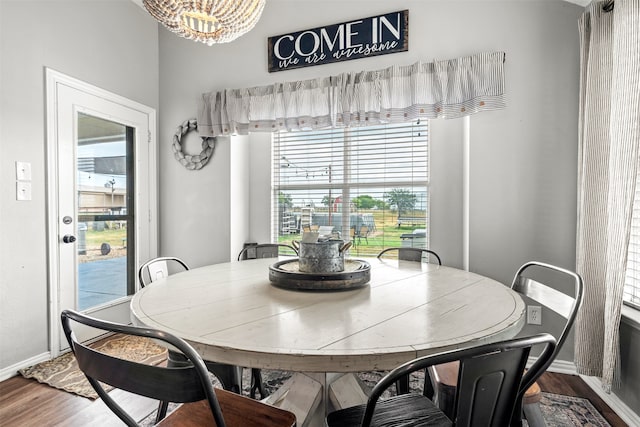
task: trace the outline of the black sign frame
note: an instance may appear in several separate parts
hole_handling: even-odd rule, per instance
[[[268,38],[268,72],[274,72],[368,57],[408,51],[408,33],[409,27],[408,10],[403,10],[306,30],[293,32]]]

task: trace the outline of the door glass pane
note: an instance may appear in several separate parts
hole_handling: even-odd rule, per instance
[[[80,311],[109,303],[132,293],[132,276],[129,270],[128,249],[133,240],[129,233],[133,228],[132,215],[128,190],[133,173],[129,169],[131,164],[132,130],[121,124],[84,114],[78,114],[77,172],[77,263],[78,273],[77,306]]]

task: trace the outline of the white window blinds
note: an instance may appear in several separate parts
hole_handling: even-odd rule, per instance
[[[272,234],[275,241],[285,242],[300,238],[300,233],[305,229],[329,229],[354,243],[350,254],[373,256],[385,247],[394,246],[428,247],[428,194],[429,176],[428,121],[370,126],[366,127],[275,133],[273,137],[273,189]]]

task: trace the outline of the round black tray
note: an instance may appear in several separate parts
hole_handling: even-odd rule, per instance
[[[345,271],[334,273],[308,273],[299,271],[298,262],[298,258],[276,262],[269,267],[269,279],[274,286],[288,289],[299,290],[324,290],[329,291],[353,289],[366,285],[370,279],[370,264],[363,260],[351,259],[345,259],[344,263]]]

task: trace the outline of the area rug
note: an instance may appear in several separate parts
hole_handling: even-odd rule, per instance
[[[588,399],[542,392],[540,404],[543,416],[548,426],[579,426],[602,427],[610,427],[610,425],[591,403]]]
[[[23,376],[62,390],[92,399],[97,399],[98,395],[91,386],[84,375],[79,369],[73,353],[69,352],[51,360],[17,371]],[[116,334],[98,342],[93,347],[107,354],[114,355],[130,360],[153,365],[163,362],[167,356],[166,349],[145,338]],[[104,388],[110,390],[109,386]]]

